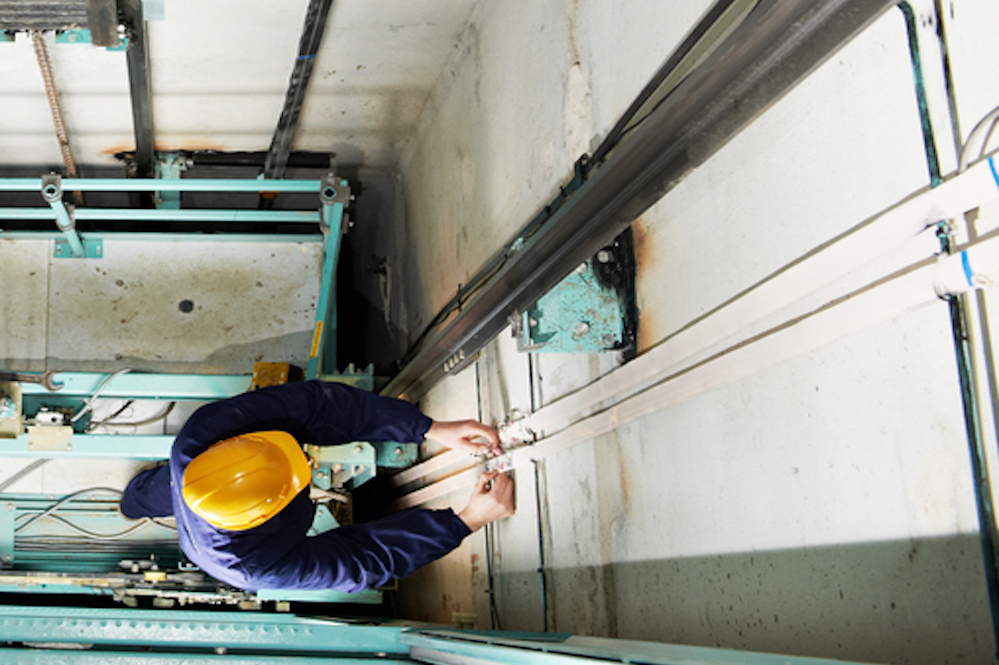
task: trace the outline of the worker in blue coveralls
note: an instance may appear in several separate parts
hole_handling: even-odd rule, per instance
[[[278,589],[328,589],[350,592],[381,586],[393,578],[406,576],[457,547],[465,537],[488,523],[514,514],[513,481],[505,474],[487,473],[480,476],[466,507],[456,514],[451,510],[408,510],[368,523],[343,526],[312,537],[306,535],[313,521],[315,507],[309,496],[311,469],[299,443],[332,445],[356,441],[421,442],[425,436],[451,448],[492,455],[500,450],[495,429],[474,421],[435,422],[408,403],[336,383],[306,381],[265,388],[203,406],[192,415],[176,437],[168,465],[143,471],[130,481],[121,500],[121,513],[130,518],[175,516],[180,545],[190,561],[217,580],[245,590]]]

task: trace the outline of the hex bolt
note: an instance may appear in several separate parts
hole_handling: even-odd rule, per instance
[[[579,321],[574,328],[573,337],[581,337],[587,334],[590,330],[590,325],[584,321]]]
[[[404,454],[404,451],[402,447],[398,447],[394,448],[393,452],[395,456],[400,457]]]

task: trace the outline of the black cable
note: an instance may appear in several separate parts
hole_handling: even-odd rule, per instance
[[[591,167],[601,163],[607,156],[625,137],[629,133],[639,126],[657,108],[668,95],[658,102],[652,110],[636,122],[631,121],[646,103],[661,87],[667,79],[711,28],[736,0],[720,0],[702,18],[665,62],[642,91],[636,98],[618,121],[605,139],[593,154],[590,161]]]

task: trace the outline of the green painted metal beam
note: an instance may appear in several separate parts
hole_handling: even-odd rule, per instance
[[[151,178],[143,179],[95,179],[75,178],[65,180],[72,183],[72,187],[66,186],[67,191],[142,192],[169,191],[192,192],[237,192],[318,193],[323,185],[321,180],[269,180],[227,179],[190,179],[168,180]],[[23,192],[42,191],[42,178],[0,178],[0,191],[10,191]]]
[[[400,656],[408,654],[408,648],[399,642],[402,627],[349,625],[327,620],[303,618],[294,615],[254,613],[71,608],[63,607],[0,606],[0,641],[17,642],[82,643],[108,647],[116,646],[125,647],[234,649],[269,652],[275,656],[283,652],[324,654],[327,658],[349,653]]]
[[[38,448],[30,443],[30,434],[23,434],[15,439],[0,438],[0,456],[20,457],[24,456],[37,457],[41,455],[52,458],[61,457],[91,457],[125,459],[143,461],[160,460],[169,458],[171,447],[175,437],[170,435],[110,435],[74,434],[70,442],[57,447]]]
[[[96,665],[218,665],[298,665],[363,665],[367,663],[377,663],[381,665],[412,665],[412,660],[384,657],[373,655],[366,657],[330,657],[323,654],[283,656],[245,654],[241,653],[224,655],[185,653],[181,654],[165,653],[120,652],[93,650],[81,651],[63,651],[43,650],[32,648],[0,648],[0,659],[6,665]]]
[[[324,205],[322,215],[327,228],[325,251],[315,326],[306,375],[308,379],[316,378],[322,372],[336,372],[337,309],[336,304],[336,270],[342,239],[341,222],[345,206],[339,202],[331,205]]]
[[[320,220],[319,211],[257,210],[227,209],[147,209],[135,208],[129,209],[107,208],[77,208],[74,213],[75,221],[142,221],[219,222],[248,223],[253,222],[318,224]],[[43,220],[60,222],[59,214],[51,208],[10,208],[0,208],[0,220],[11,220],[28,221]]]
[[[323,243],[324,237],[321,233],[309,234],[265,234],[229,233],[222,235],[211,233],[175,233],[121,232],[80,232],[85,246],[88,241],[159,241],[182,242],[255,242],[280,243],[290,242],[299,243]],[[49,230],[39,231],[0,231],[0,239],[19,240],[42,240],[47,239],[60,240],[64,237],[61,232]]]
[[[100,391],[100,398],[129,399],[160,399],[172,401],[211,401],[228,398],[248,391],[252,380],[252,375],[169,374],[130,372],[111,379]],[[51,377],[56,384],[62,384],[62,388],[56,392],[51,392],[38,383],[22,382],[21,386],[23,395],[74,396],[92,396],[110,374],[81,372],[55,372]]]

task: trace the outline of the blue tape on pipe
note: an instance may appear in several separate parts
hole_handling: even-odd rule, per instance
[[[999,174],[996,169],[993,157],[989,157],[988,160],[990,167],[991,171],[996,182],[997,186],[999,186]]]
[[[973,272],[970,266],[967,251],[962,251],[961,254],[962,259],[962,263],[965,275],[969,287],[974,287],[973,276]]]

